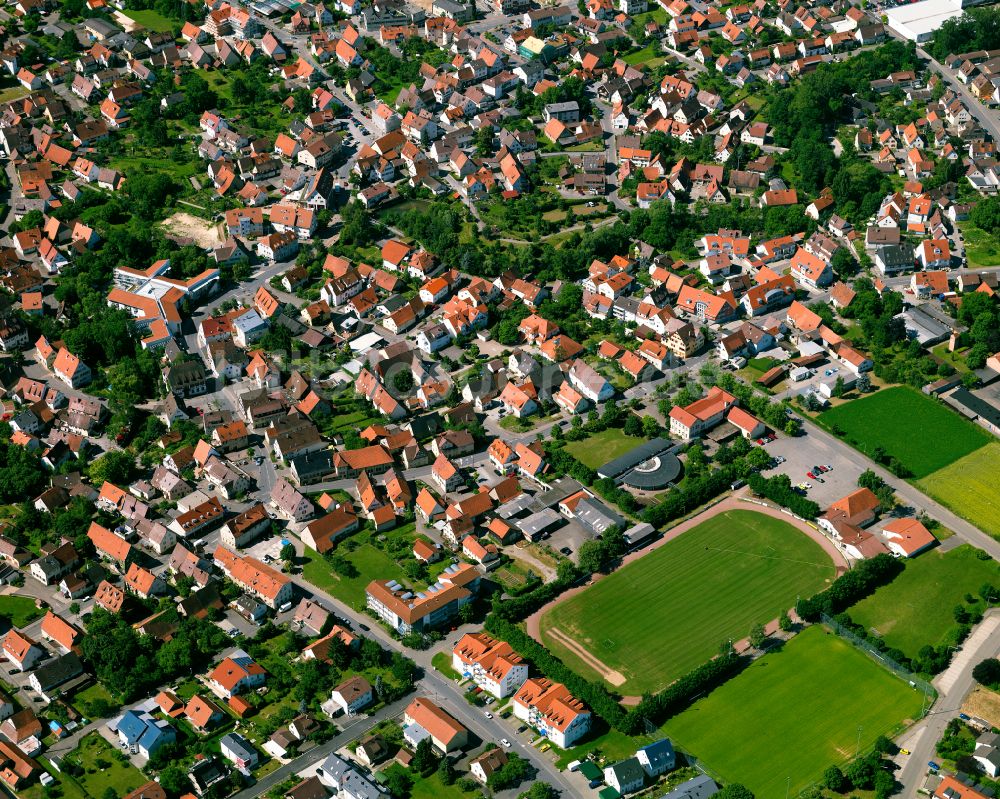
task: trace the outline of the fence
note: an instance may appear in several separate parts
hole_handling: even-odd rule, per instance
[[[928,711],[931,703],[937,694],[933,686],[879,650],[868,641],[860,637],[828,615],[823,614],[821,618],[823,623],[829,627],[839,636],[907,681],[910,685],[924,693],[925,699],[930,698],[925,703],[924,712]]]

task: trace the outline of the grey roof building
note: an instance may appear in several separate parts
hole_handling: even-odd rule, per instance
[[[381,787],[354,769],[352,765],[335,754],[330,754],[316,771],[321,781],[326,785],[335,789],[338,794],[355,799],[384,799],[389,795]]]
[[[718,787],[712,779],[706,775],[701,775],[682,784],[670,793],[663,797],[663,799],[708,799],[718,793]]]

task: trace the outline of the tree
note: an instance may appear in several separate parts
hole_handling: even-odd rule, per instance
[[[434,752],[431,740],[428,737],[419,742],[412,759],[411,766],[413,771],[425,777],[435,770],[437,766],[437,758]]]
[[[398,768],[386,769],[382,774],[382,780],[392,796],[404,799],[409,796],[414,781],[411,775],[407,772]]]
[[[661,425],[659,423],[653,416],[644,416],[642,419],[642,434],[648,438],[654,438],[660,435],[662,431]]]
[[[868,393],[871,389],[871,381],[867,372],[861,372],[856,379],[855,388],[861,393]]]
[[[765,630],[764,625],[758,623],[751,628],[749,635],[749,639],[750,645],[754,648],[760,648],[766,639],[767,637]]]
[[[393,385],[397,392],[401,394],[405,394],[412,390],[414,386],[414,378],[411,371],[407,369],[398,371],[393,377]]]
[[[643,435],[643,424],[639,417],[630,413],[627,417],[624,424],[623,431],[626,436],[635,437],[639,437]]]
[[[100,486],[105,482],[110,482],[119,485],[130,481],[135,464],[133,457],[130,453],[124,450],[110,450],[93,462],[90,466],[89,473],[91,481],[95,486]]]
[[[981,661],[974,668],[972,673],[975,680],[981,684],[991,688],[1000,685],[1000,660],[993,658],[988,658]]]
[[[530,777],[534,770],[529,761],[514,753],[510,753],[505,764],[488,778],[488,785],[491,790],[498,791],[515,788]]]
[[[535,781],[528,790],[518,795],[518,799],[558,799],[561,793],[547,783]]]
[[[890,739],[884,735],[880,735],[873,744],[874,751],[883,756],[893,756],[899,751],[899,747]]]
[[[787,611],[783,611],[779,617],[779,627],[783,632],[787,632],[791,630],[793,625],[790,617]]]
[[[851,787],[850,783],[840,768],[836,765],[832,765],[824,771],[823,780],[823,786],[836,793],[844,793]]]
[[[290,542],[283,544],[280,550],[280,559],[287,563],[293,563],[296,555],[295,546]]]
[[[187,775],[183,769],[176,765],[168,765],[160,774],[159,784],[168,795],[177,797],[190,792],[191,784]]]
[[[835,383],[832,392],[832,396],[836,398],[842,397],[845,389],[844,380],[842,376],[838,376],[835,381]]]
[[[601,571],[604,565],[604,549],[601,541],[592,539],[584,542],[580,547],[578,553],[578,564],[580,569],[588,573],[596,573]]]
[[[458,779],[458,774],[450,758],[446,756],[441,761],[438,768],[438,772],[444,785],[452,785]]]
[[[985,231],[992,233],[1000,232],[1000,198],[994,197],[991,197],[979,200],[970,212],[970,220],[977,227]]]

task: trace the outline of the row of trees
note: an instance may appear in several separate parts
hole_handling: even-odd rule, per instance
[[[796,607],[797,614],[805,621],[816,622],[824,615],[834,616],[842,612],[875,591],[880,586],[888,584],[902,572],[904,565],[898,560],[887,554],[880,554],[873,558],[864,560],[838,578],[825,590],[809,598],[799,600]]]
[[[749,486],[755,493],[791,510],[796,515],[806,519],[814,519],[819,515],[820,509],[819,505],[794,489],[788,474],[777,474],[769,478],[764,477],[757,472],[748,476],[747,481]]]

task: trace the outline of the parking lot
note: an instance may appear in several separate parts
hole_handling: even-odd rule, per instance
[[[808,483],[813,487],[807,491],[808,497],[817,502],[823,510],[830,504],[857,489],[857,478],[861,471],[857,463],[841,451],[807,433],[794,438],[781,434],[776,440],[765,446],[771,456],[782,456],[786,461],[776,468],[765,473],[768,477],[780,472],[787,474],[793,485]],[[817,465],[832,466],[832,470],[821,475],[819,479],[810,479],[805,475]]]

